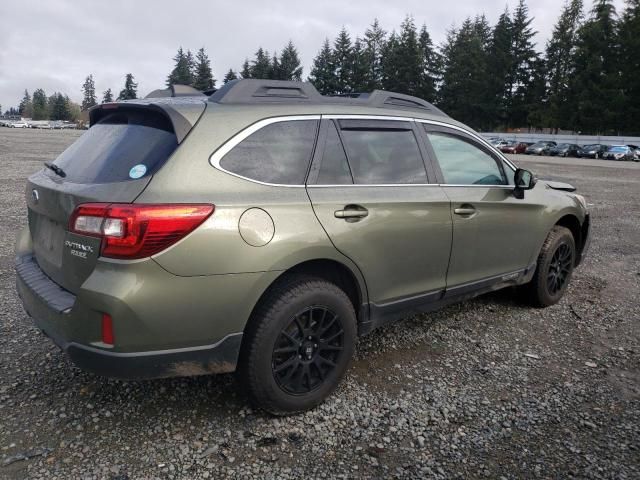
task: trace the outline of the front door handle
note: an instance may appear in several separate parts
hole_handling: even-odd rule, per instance
[[[454,211],[455,214],[463,216],[470,216],[478,212],[477,211],[473,206],[462,206],[464,207],[455,208]]]
[[[338,210],[334,212],[334,217],[342,219],[358,219],[363,218],[368,216],[368,210],[364,207],[353,205],[348,205],[342,210]]]

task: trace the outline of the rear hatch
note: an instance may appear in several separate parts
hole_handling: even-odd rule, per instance
[[[131,203],[139,196],[151,180],[152,176],[170,157],[186,134],[184,121],[179,125],[180,131],[176,136],[175,120],[176,110],[171,108],[171,116],[161,108],[152,105],[108,104],[92,112],[92,127],[53,162],[53,169],[46,168],[28,178],[26,193],[29,223],[35,259],[43,272],[66,290],[76,293],[94,268],[100,253],[100,239],[68,232],[68,222],[76,206],[83,203]],[[205,109],[203,104],[199,114]]]

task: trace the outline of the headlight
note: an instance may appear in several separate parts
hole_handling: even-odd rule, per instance
[[[582,206],[586,212],[587,209],[587,204],[586,200],[584,196],[578,194],[574,194],[574,198],[576,198]]]

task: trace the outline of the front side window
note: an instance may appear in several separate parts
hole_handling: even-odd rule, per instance
[[[341,133],[353,175],[353,179],[356,184],[415,184],[428,183],[424,166],[415,136],[412,130],[397,130],[389,129],[385,130],[367,129],[342,129]]]
[[[446,184],[465,185],[506,185],[507,181],[496,159],[491,155],[462,136],[441,132],[426,132],[436,156]]]
[[[289,120],[270,124],[255,132],[238,144],[221,159],[220,165],[223,169],[246,178],[266,183],[293,185],[303,185],[314,145],[318,121],[314,120]]]

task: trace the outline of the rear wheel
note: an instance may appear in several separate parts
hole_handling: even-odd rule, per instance
[[[521,287],[523,294],[534,306],[545,307],[557,303],[563,296],[568,286],[572,274],[576,256],[575,240],[570,230],[564,227],[555,225],[549,233],[539,255],[535,273],[531,281]]]
[[[355,347],[356,335],[356,318],[353,306],[346,294],[336,285],[320,279],[304,275],[289,275],[273,287],[256,311],[246,332],[238,372],[252,403],[275,415],[283,415],[306,410],[319,404],[332,393],[347,370]]]

